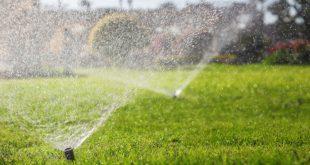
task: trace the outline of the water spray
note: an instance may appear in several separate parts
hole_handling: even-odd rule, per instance
[[[181,89],[177,89],[173,94],[173,98],[178,98],[182,92],[182,90]]]
[[[65,156],[67,160],[74,161],[75,160],[73,148],[66,148],[64,151]]]
[[[253,21],[244,18],[244,14],[251,13],[254,8],[250,6],[244,10],[237,11],[233,8],[228,9],[214,7],[210,9],[207,5],[194,6],[197,10],[188,12],[185,17],[177,11],[173,12],[173,20],[167,19],[171,14],[166,14],[165,10],[157,9],[143,12],[139,10],[133,11],[144,15],[138,14],[137,18],[141,18],[135,24],[139,25],[135,31],[133,27],[128,28],[121,23],[117,24],[121,27],[113,27],[111,32],[106,33],[110,41],[104,49],[119,56],[114,60],[109,61],[110,57],[99,57],[101,49],[95,52],[83,48],[93,45],[88,42],[88,29],[93,29],[95,34],[101,34],[100,30],[95,33],[96,28],[90,27],[97,22],[97,16],[106,14],[101,10],[94,10],[96,19],[92,19],[94,15],[87,11],[74,11],[77,15],[73,16],[71,11],[58,10],[52,13],[48,10],[38,8],[45,5],[38,5],[34,8],[30,7],[25,8],[23,3],[7,0],[0,0],[0,68],[0,78],[4,69],[4,77],[20,78],[36,77],[71,76],[71,69],[78,68],[85,71],[85,75],[96,77],[102,77],[106,80],[123,82],[125,86],[124,90],[129,93],[134,93],[129,90],[131,85],[144,89],[148,89],[174,99],[179,99],[186,88],[207,65],[212,57],[225,46],[236,39],[241,29],[237,27]],[[67,104],[68,100],[61,97],[56,100],[52,97],[47,97],[46,102],[47,107],[43,107],[39,115],[32,112],[32,108],[27,106],[21,112],[15,105],[18,101],[15,96],[19,90],[13,90],[10,94],[8,104],[14,111],[10,112],[13,116],[14,122],[24,123],[24,119],[40,132],[46,141],[54,147],[63,151],[67,160],[74,161],[74,149],[79,147],[85,140],[93,134],[96,129],[103,125],[112,112],[125,104],[132,98],[118,92],[114,93],[102,90],[106,98],[101,98],[97,101],[107,101],[107,104],[100,104],[94,109],[85,109],[77,105],[85,100],[76,99],[77,104],[68,104],[69,109],[65,109],[54,112],[50,105],[60,105]],[[41,122],[51,118],[51,113],[59,115],[64,113],[69,114],[78,114],[78,116],[73,116],[77,124],[71,125],[58,124],[68,116],[62,115],[63,118],[53,118],[53,122]],[[124,20],[116,15],[132,15],[131,12],[119,11],[114,17],[109,16],[105,18],[116,18]],[[80,90],[93,90],[91,86],[83,85]],[[80,116],[89,116],[88,122],[82,122]],[[143,30],[155,32],[148,35],[139,32]],[[69,91],[65,98],[76,98]],[[65,69],[65,74],[56,71],[61,67]],[[200,60],[201,52],[207,51]],[[35,84],[28,87],[30,89],[40,84]],[[22,14],[24,10],[32,14]],[[122,61],[124,61],[124,65],[117,67]],[[67,83],[60,83],[60,85],[65,87]],[[117,28],[119,33],[112,34]],[[140,27],[146,20],[145,27]],[[187,24],[194,20],[195,24]],[[29,22],[25,26],[22,22]],[[98,35],[98,39],[105,38]],[[199,60],[195,59],[199,53]],[[97,118],[92,117],[95,112]],[[158,25],[167,25],[159,28]],[[93,70],[87,69],[89,67],[94,68]],[[94,45],[98,40],[94,39]],[[50,92],[54,93],[53,87]],[[167,49],[167,44],[171,46]],[[23,28],[22,32],[17,34]],[[65,12],[69,14],[61,14]],[[107,43],[106,41],[100,43]]]

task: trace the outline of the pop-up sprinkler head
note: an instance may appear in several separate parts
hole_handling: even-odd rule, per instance
[[[179,97],[182,92],[183,91],[179,89],[177,90],[173,93],[173,98],[175,99]]]
[[[64,151],[65,155],[67,160],[73,161],[75,159],[74,156],[73,148],[66,148]]]

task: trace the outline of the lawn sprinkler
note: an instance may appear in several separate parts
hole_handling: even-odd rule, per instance
[[[75,159],[74,156],[73,148],[66,148],[64,151],[66,159],[72,161]]]
[[[181,89],[177,89],[173,94],[173,98],[175,99],[179,97],[182,92],[182,90]]]

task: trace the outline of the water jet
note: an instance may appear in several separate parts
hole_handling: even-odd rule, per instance
[[[45,84],[50,80],[25,85],[29,91],[35,91],[37,95],[45,98],[44,107],[33,110],[32,104],[37,97],[16,97],[26,90],[18,90],[21,86],[17,86],[9,90],[6,103],[12,117],[7,119],[25,126],[26,130],[35,128],[42,138],[64,153],[67,160],[74,160],[74,154],[73,150],[77,148],[101,126],[103,125],[112,112],[129,101],[132,97],[126,95],[133,93],[132,88],[147,89],[174,99],[178,99],[186,88],[207,65],[212,58],[220,52],[223,47],[236,39],[240,31],[239,24],[246,24],[243,14],[251,13],[251,8],[230,14],[236,8],[217,8],[202,4],[194,4],[185,9],[185,15],[183,11],[172,9],[167,13],[165,8],[146,10],[139,9],[130,11],[120,10],[107,15],[106,11],[96,9],[92,11],[59,9],[52,12],[48,9],[41,8],[42,4],[31,7],[25,7],[24,2],[5,0],[1,0],[0,5],[0,67],[0,80],[3,67],[5,75],[12,78],[52,77],[61,76],[59,80],[48,83],[54,86],[50,88]],[[81,73],[92,78],[81,81],[78,77]],[[121,91],[118,87],[113,90],[116,81],[123,86]],[[107,87],[105,81],[112,84]],[[24,0],[31,4],[32,0]]]
[[[173,98],[178,98],[182,92],[182,90],[181,89],[177,89],[173,94]]]

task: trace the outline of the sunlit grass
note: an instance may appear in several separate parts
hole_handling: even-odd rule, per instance
[[[147,90],[137,90],[134,99],[125,106],[117,110],[109,119],[106,124],[93,134],[81,147],[76,150],[76,163],[81,164],[118,162],[123,163],[137,162],[146,163],[226,163],[266,163],[279,164],[308,163],[310,158],[310,66],[269,66],[259,65],[237,66],[211,65],[206,68],[186,89],[180,98],[176,99]],[[9,118],[7,103],[10,94],[13,90],[18,94],[12,107],[24,111],[23,104],[28,103],[39,111],[50,105],[50,98],[54,97],[59,99],[59,104],[54,105],[55,111],[61,111],[61,107],[69,106],[75,102],[74,107],[86,110],[95,105],[104,104],[105,100],[99,96],[108,93],[122,94],[127,89],[126,85],[98,76],[92,76],[75,79],[46,79],[24,80],[0,80],[1,99],[0,103],[0,163],[57,163],[61,164],[66,163],[62,152],[54,149],[42,140],[41,136],[32,130],[27,130]],[[61,99],[62,95],[69,95],[71,100]],[[41,112],[37,112],[39,119]]]

